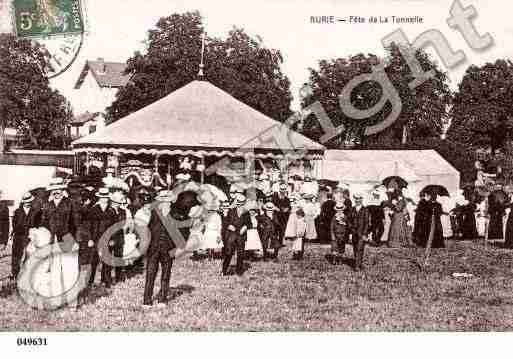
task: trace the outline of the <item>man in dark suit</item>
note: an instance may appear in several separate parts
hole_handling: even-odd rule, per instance
[[[94,283],[97,268],[100,262],[98,247],[101,237],[107,229],[115,223],[115,219],[111,210],[109,202],[109,190],[106,188],[102,188],[95,194],[98,200],[96,204],[89,208],[85,214],[81,225],[79,239],[79,264],[82,266],[90,266],[89,287]],[[105,285],[109,287],[111,283],[105,281]],[[102,274],[105,272],[102,268]],[[102,266],[106,266],[105,262]]]
[[[353,195],[355,203],[350,212],[350,218],[352,230],[352,240],[355,263],[354,270],[359,271],[363,269],[364,246],[368,236],[370,223],[370,216],[368,211],[363,204],[363,196],[358,193]]]
[[[0,190],[0,250],[4,249],[8,242],[9,236],[9,210],[6,201],[2,201],[2,193]]]
[[[235,201],[235,208],[231,208],[228,212],[226,220],[227,225],[226,238],[223,238],[225,247],[222,268],[223,275],[229,275],[229,268],[233,255],[237,253],[236,273],[242,276],[244,269],[244,255],[245,245],[243,233],[241,233],[243,225],[244,204],[246,203],[246,197],[241,194],[237,194]]]
[[[29,241],[28,236],[30,228],[35,228],[39,226],[41,218],[41,213],[38,209],[33,207],[32,204],[34,198],[31,193],[26,193],[22,198],[19,208],[15,209],[13,220],[13,234],[12,257],[12,279],[16,279],[20,271],[21,261],[26,247]]]
[[[287,195],[288,189],[288,185],[284,182],[279,185],[279,192],[273,194],[272,198],[272,202],[276,208],[275,214],[277,218],[280,223],[280,241],[283,241],[285,233],[286,226],[288,221],[291,209],[291,205],[290,200]]]
[[[146,277],[143,306],[148,309],[153,303],[153,295],[154,285],[159,266],[161,267],[161,282],[160,297],[158,298],[159,306],[165,306],[167,302],[168,298],[171,270],[174,259],[173,252],[178,247],[171,236],[172,234],[168,229],[174,219],[182,221],[187,218],[176,218],[178,211],[172,207],[171,202],[176,199],[174,195],[171,191],[161,190],[156,199],[159,203],[158,207],[152,210],[148,226],[151,237],[146,252],[147,260]],[[185,240],[188,237],[187,228],[178,228]],[[143,242],[141,251],[145,251]]]
[[[73,246],[75,234],[80,224],[80,212],[75,207],[69,198],[64,197],[64,190],[66,187],[63,183],[62,179],[57,179],[53,180],[49,187],[46,189],[50,192],[49,201],[43,205],[42,218],[42,226],[47,228],[50,232],[52,237],[52,242],[59,242],[62,248],[65,252],[69,252]],[[64,239],[66,239],[66,243],[64,243]]]

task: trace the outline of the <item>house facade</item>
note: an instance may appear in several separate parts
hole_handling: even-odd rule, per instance
[[[96,60],[87,60],[75,84],[74,88],[77,92],[80,98],[81,108],[90,113],[105,113],[106,108],[110,106],[115,99],[115,95],[118,89],[126,85],[130,79],[130,75],[123,74],[126,68],[126,63],[112,62],[107,62],[101,57]]]

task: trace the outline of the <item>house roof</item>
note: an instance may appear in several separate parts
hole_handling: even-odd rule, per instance
[[[283,124],[274,120],[236,99],[226,92],[206,81],[193,81],[163,98],[117,121],[101,130],[73,142],[74,149],[83,148],[122,148],[136,150],[189,150],[224,151],[228,150],[232,153],[240,148],[253,149],[257,152],[261,151],[280,152],[301,149],[318,153],[324,152],[324,147],[300,134],[290,130]]]
[[[117,88],[125,86],[128,82],[130,78],[130,75],[123,74],[126,68],[126,63],[112,62],[106,62],[101,59],[96,60],[87,60],[81,73],[74,87],[76,89],[80,88],[88,73],[90,71],[92,75],[100,87]]]
[[[98,112],[92,113],[91,113],[88,111],[85,112],[73,118],[70,122],[71,125],[80,126],[87,122],[96,118],[99,114]]]

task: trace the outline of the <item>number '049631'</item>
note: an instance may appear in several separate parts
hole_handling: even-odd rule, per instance
[[[36,337],[32,338],[32,337],[23,338],[19,337],[18,339],[17,337],[17,345],[20,346],[46,346],[47,344],[47,338]]]

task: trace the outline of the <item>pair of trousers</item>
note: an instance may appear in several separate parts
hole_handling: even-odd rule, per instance
[[[355,263],[355,268],[357,268],[361,269],[363,265],[363,261],[365,242],[362,236],[355,234],[354,233],[352,244],[353,244],[353,248]]]
[[[159,302],[164,303],[167,301],[168,297],[172,264],[173,264],[173,259],[168,251],[162,250],[158,250],[148,254],[147,259],[146,279],[144,293],[144,299],[143,304],[148,305],[152,304],[154,285],[159,266],[161,267],[161,285]]]
[[[343,255],[345,252],[345,247],[346,243],[345,239],[345,235],[335,235],[333,239],[332,237],[331,244],[331,250],[333,254]]]
[[[102,266],[101,277],[101,281],[109,286],[112,284],[112,266],[104,262]],[[117,258],[123,258],[123,244],[116,243],[113,247],[109,248],[110,253]],[[115,278],[116,282],[124,281],[124,268],[120,266],[115,266]]]
[[[16,279],[20,271],[21,263],[23,256],[25,248],[26,242],[23,238],[16,238],[16,236],[13,240],[12,252],[11,263],[12,268],[11,269],[11,273],[14,279]]]
[[[243,241],[237,241],[236,245],[229,245],[224,247],[223,252],[223,256],[222,273],[227,275],[232,258],[235,253],[237,254],[236,267],[236,273],[240,275],[243,273],[244,269],[245,244]]]

